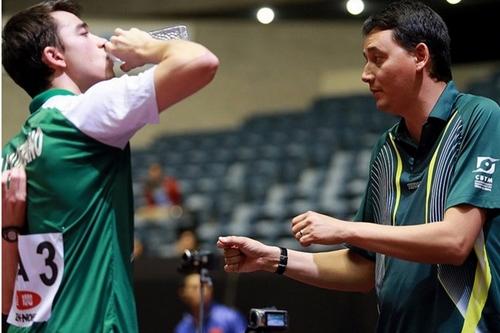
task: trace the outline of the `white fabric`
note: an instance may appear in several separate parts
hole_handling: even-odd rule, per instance
[[[20,264],[23,268],[17,276],[15,286],[13,303],[8,316],[7,322],[15,326],[22,327],[30,327],[35,322],[44,322],[48,321],[51,315],[52,303],[61,283],[64,269],[64,253],[62,233],[47,233],[45,234],[35,234],[22,236],[18,236],[18,246],[20,258]]]
[[[147,123],[154,124],[159,122],[159,117],[154,84],[154,66],[144,72],[133,76],[126,75],[97,83],[84,93],[76,96],[64,95],[54,96],[43,104],[42,108],[57,108],[76,127],[87,135],[105,144],[123,149],[132,136]]]

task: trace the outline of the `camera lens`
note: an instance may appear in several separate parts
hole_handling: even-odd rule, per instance
[[[182,256],[182,261],[181,265],[178,270],[185,273],[196,271],[200,271],[202,269],[211,269],[214,265],[214,258],[213,254],[209,251],[195,251],[185,250]]]
[[[257,323],[258,319],[257,312],[252,312],[250,313],[250,317],[249,319],[252,326],[255,326]]]
[[[191,251],[186,249],[183,254],[182,257],[183,260],[186,261],[190,261],[192,257],[192,255]]]

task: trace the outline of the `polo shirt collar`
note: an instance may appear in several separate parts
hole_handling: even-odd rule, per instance
[[[396,139],[412,150],[418,150],[425,154],[430,149],[452,115],[452,109],[455,102],[458,97],[459,93],[454,82],[450,80],[447,84],[441,95],[431,111],[427,120],[423,127],[421,139],[419,144],[416,144],[411,138],[408,132],[404,119],[402,118],[395,130]]]
[[[452,108],[459,94],[459,93],[454,82],[450,80],[447,84],[444,90],[430,113],[429,118],[438,118],[447,122],[450,117],[451,117],[452,113]]]
[[[56,89],[50,89],[43,92],[35,96],[31,102],[29,108],[30,113],[32,114],[42,107],[41,106],[46,102],[46,101],[52,97],[60,95],[75,95],[74,93],[68,90],[55,88]]]

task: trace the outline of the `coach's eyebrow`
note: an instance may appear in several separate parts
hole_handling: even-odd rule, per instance
[[[87,31],[88,29],[89,31],[89,25],[85,22],[83,22],[81,23],[76,26],[76,30],[79,31],[83,29]]]

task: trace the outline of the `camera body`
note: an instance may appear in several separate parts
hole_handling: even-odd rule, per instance
[[[288,328],[288,314],[286,310],[279,310],[275,308],[266,308],[260,309],[256,308],[252,308],[249,313],[249,319],[248,328],[256,332],[266,332],[283,331]]]
[[[195,272],[199,272],[203,269],[211,269],[214,264],[214,256],[212,252],[208,251],[195,251],[185,250],[182,256],[182,262],[180,268],[179,266],[179,271],[185,273]]]

